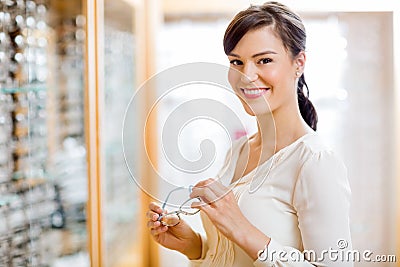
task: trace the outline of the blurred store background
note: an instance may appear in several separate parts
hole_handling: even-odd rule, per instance
[[[351,228],[354,248],[363,251],[368,249],[377,254],[395,255],[399,235],[398,220],[396,220],[398,180],[398,158],[396,148],[396,102],[396,88],[394,84],[394,40],[393,13],[382,11],[373,12],[364,10],[365,6],[348,6],[349,10],[341,11],[343,6],[333,4],[323,8],[320,3],[309,7],[306,1],[296,4],[305,24],[308,36],[307,51],[308,58],[305,73],[310,90],[310,97],[317,109],[319,118],[318,131],[328,145],[334,148],[343,158],[348,168],[352,194]],[[161,70],[179,64],[200,61],[214,62],[228,66],[228,61],[223,52],[222,45],[222,37],[231,17],[206,11],[196,13],[196,7],[187,7],[190,13],[180,9],[177,1],[166,1],[177,3],[164,14],[164,21],[157,36],[157,69]],[[186,266],[185,258],[178,254],[161,248],[161,266]],[[251,125],[251,118],[247,118],[249,125],[247,129],[231,125],[231,136],[242,131],[249,133],[255,130]],[[218,126],[201,128],[203,136],[218,136]],[[183,147],[201,143],[195,135],[190,138],[181,138]],[[355,266],[396,266],[395,263],[359,262]],[[215,176],[215,170],[211,170],[204,177]],[[159,166],[168,165],[168,161],[161,161]],[[166,260],[170,257],[176,257],[174,261]],[[203,97],[213,97],[204,92]],[[202,123],[198,122],[199,130]],[[198,152],[192,148],[193,153]]]
[[[255,132],[255,121],[243,112],[240,103],[215,85],[186,84],[171,94],[160,86],[144,92],[136,102],[130,102],[131,97],[155,74],[184,63],[209,62],[228,67],[229,63],[223,52],[222,41],[224,31],[234,14],[254,3],[264,1],[228,0],[0,0],[0,266],[38,266],[61,267],[111,266],[120,267],[132,266],[171,267],[187,266],[188,262],[182,255],[156,246],[147,233],[144,216],[148,201],[164,199],[171,188],[164,184],[186,186],[200,179],[215,176],[232,141],[241,136]],[[399,204],[400,176],[400,6],[397,0],[365,1],[348,1],[286,0],[281,1],[300,13],[308,34],[306,75],[311,99],[316,106],[319,117],[318,133],[342,156],[348,168],[352,194],[351,228],[354,248],[361,251],[368,249],[375,254],[396,255],[396,263],[359,262],[354,266],[400,266],[400,208]],[[179,137],[164,133],[164,124],[176,107],[190,100],[199,98],[217,101],[234,110],[241,121],[229,120],[223,126],[205,117],[183,125]],[[189,175],[174,168],[162,149],[165,144],[178,143],[180,156],[196,162],[201,156],[199,143],[210,139],[217,151],[212,166],[196,175]],[[199,216],[186,218],[198,231],[202,231]],[[128,120],[123,121],[129,103]],[[153,102],[160,95],[164,96],[162,101]],[[124,147],[120,142],[124,133]]]

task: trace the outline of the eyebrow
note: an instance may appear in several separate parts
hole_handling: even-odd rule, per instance
[[[276,52],[272,51],[262,51],[264,52],[257,53],[252,56],[252,58],[256,58],[256,57],[268,54],[277,54]],[[236,54],[232,53],[229,53],[228,56],[232,56],[235,57],[240,58],[240,56]]]

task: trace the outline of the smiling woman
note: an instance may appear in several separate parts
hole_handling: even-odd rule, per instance
[[[276,19],[272,16],[267,16],[255,8],[249,9],[229,25],[224,38],[224,49],[230,60],[231,65],[245,75],[244,76],[237,72],[230,72],[229,79],[233,89],[241,89],[246,98],[257,98],[262,95],[262,88],[264,92],[272,91],[270,87],[265,84],[258,84],[253,82],[258,80],[258,83],[265,83],[269,82],[282,84],[282,89],[275,91],[280,92],[285,88],[292,88],[291,83],[296,82],[298,99],[292,94],[286,92],[286,95],[299,102],[300,111],[304,119],[310,127],[316,130],[317,116],[313,106],[307,97],[303,94],[303,85],[308,89],[303,73],[306,60],[305,52],[306,39],[305,30],[300,18],[295,15],[291,16],[283,13],[283,10],[274,9],[271,5],[270,7],[265,7],[265,11],[272,10],[276,15],[280,14],[282,19]],[[245,88],[248,83],[253,83],[257,90],[248,90],[252,88]],[[298,79],[293,79],[293,72]],[[284,72],[284,70],[293,70],[290,72]],[[245,20],[250,16],[253,18]],[[274,105],[274,103],[270,103],[267,98],[268,103]]]
[[[180,252],[190,258],[192,266],[354,266],[351,261],[320,257],[326,250],[338,248],[338,242],[345,240],[346,247],[339,248],[344,253],[352,249],[349,223],[350,191],[346,168],[338,156],[324,145],[316,132],[317,126],[317,113],[304,91],[304,87],[308,90],[304,77],[306,58],[305,48],[306,38],[305,30],[300,17],[283,5],[276,2],[268,2],[259,6],[252,6],[236,15],[225,32],[224,41],[225,52],[231,65],[228,75],[230,84],[248,114],[256,117],[258,131],[250,137],[245,136],[236,141],[228,153],[225,165],[215,179],[209,179],[199,182],[193,187],[190,197],[202,200],[192,203],[192,207],[200,209],[206,236],[199,236],[182,218],[179,224],[172,226],[163,225],[159,220],[166,212],[157,203],[151,203],[147,215],[150,232],[156,241],[163,246]],[[299,258],[286,257],[283,255],[301,255],[304,250],[314,252]],[[218,179],[231,181],[227,188]]]
[[[290,101],[297,103],[295,91],[293,89],[297,79],[305,64],[305,56],[304,52],[300,52],[295,59],[287,52],[280,39],[276,37],[273,30],[270,26],[266,26],[259,29],[253,30],[244,35],[231,52],[226,51],[232,67],[229,73],[229,82],[243,103],[247,112],[252,115],[265,113],[267,108],[271,108],[270,112],[277,112],[282,103],[286,103]],[[225,41],[226,44],[230,44],[232,38],[229,34],[229,27]],[[267,47],[268,51],[264,51]]]

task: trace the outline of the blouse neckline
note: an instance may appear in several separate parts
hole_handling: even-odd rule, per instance
[[[236,180],[236,181],[232,182],[233,177],[235,173],[237,165],[237,162],[241,152],[243,149],[243,147],[249,139],[250,138],[244,137],[243,136],[243,141],[238,143],[238,147],[235,154],[234,155],[234,159],[232,169],[233,173],[231,174],[232,178],[230,179],[229,186],[235,186],[239,184],[246,183],[248,179],[247,179],[249,175],[262,168],[267,165],[272,167],[275,159],[281,160],[286,151],[287,151],[294,147],[309,136],[312,136],[317,134],[314,132],[309,132],[300,137],[288,145],[284,147],[275,153],[269,158],[254,168],[249,172]],[[273,161],[271,164],[266,164],[270,162]]]

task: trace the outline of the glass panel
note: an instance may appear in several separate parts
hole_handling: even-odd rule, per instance
[[[136,241],[138,237],[135,231],[138,227],[134,223],[139,208],[138,189],[130,178],[125,162],[121,141],[123,120],[125,111],[135,88],[135,51],[136,43],[134,29],[134,10],[132,6],[121,0],[110,0],[105,2],[104,49],[104,64],[105,84],[103,132],[105,163],[105,173],[103,182],[103,190],[104,202],[103,210],[105,253],[105,266],[132,266],[135,260],[134,250]],[[125,134],[129,135],[130,143],[124,143],[125,153],[133,154],[135,134],[133,127],[136,122],[130,122],[125,129]],[[129,159],[136,158],[132,154]]]
[[[63,4],[58,1],[50,1],[51,19],[51,24],[54,34],[54,52],[56,56],[54,62],[54,71],[51,86],[54,92],[48,103],[54,108],[48,111],[52,120],[49,125],[54,125],[52,136],[55,146],[54,150],[50,156],[51,162],[50,174],[59,193],[58,198],[60,205],[59,211],[65,221],[60,230],[62,237],[60,257],[54,262],[54,266],[65,266],[69,264],[77,266],[89,266],[89,256],[87,250],[86,210],[87,202],[87,174],[86,151],[84,128],[84,75],[85,19],[82,15],[82,1],[74,0]]]
[[[36,1],[2,0],[0,6],[0,171],[0,266],[89,266],[87,250],[86,219],[85,209],[87,200],[87,171],[84,140],[83,89],[84,32],[85,20],[81,15],[81,2],[71,0],[63,4],[58,1],[34,0]]]

